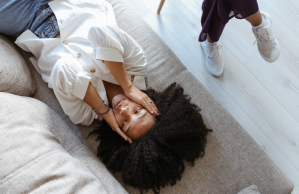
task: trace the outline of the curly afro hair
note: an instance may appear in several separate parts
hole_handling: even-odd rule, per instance
[[[205,147],[207,142],[206,137],[208,133],[212,131],[206,127],[199,112],[200,108],[190,102],[190,97],[184,94],[183,88],[175,83],[174,83],[162,92],[157,92],[151,89],[144,91],[155,103],[160,113],[156,118],[156,122],[152,128],[143,136],[131,144],[127,142],[115,132],[111,128],[103,119],[100,124],[90,135],[97,135],[97,141],[101,140],[97,150],[97,155],[104,163],[111,172],[120,172],[124,183],[138,188],[142,192],[151,189],[156,193],[160,193],[160,189],[168,185],[174,185],[176,181],[181,179],[181,176],[185,168],[184,160],[193,165],[196,158],[203,157],[205,153]]]

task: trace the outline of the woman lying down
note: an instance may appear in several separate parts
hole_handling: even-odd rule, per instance
[[[43,79],[54,92],[64,111],[75,124],[89,125],[96,119],[101,120],[99,127],[92,132],[100,142],[98,149],[98,155],[112,172],[121,172],[124,183],[138,188],[142,191],[151,189],[157,192],[164,186],[173,185],[180,179],[185,167],[184,160],[193,165],[195,159],[204,155],[207,133],[211,131],[204,124],[198,107],[190,102],[190,97],[184,94],[182,88],[174,83],[161,93],[146,88],[145,77],[147,73],[147,63],[144,52],[136,41],[118,27],[111,4],[104,1],[87,0],[83,1],[77,0],[54,1],[46,0],[35,1],[29,0],[9,0],[1,4],[0,9],[2,20],[0,20],[0,32],[9,35],[17,37],[16,44],[26,51],[32,52],[38,62],[38,68]]]

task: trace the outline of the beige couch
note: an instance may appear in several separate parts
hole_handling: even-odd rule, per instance
[[[138,193],[137,189],[123,184],[118,174],[111,174],[99,159],[94,154],[98,143],[92,138],[86,139],[88,133],[98,125],[96,121],[90,126],[74,125],[63,112],[54,94],[28,60],[31,54],[18,49],[4,37],[0,35],[0,177],[0,193],[82,193],[86,194],[95,193]],[[149,66],[149,71],[147,79],[147,85],[157,90],[162,90],[175,81],[182,85],[185,91],[202,110],[202,115],[207,126],[215,131],[209,135],[205,156],[197,160],[193,167],[188,166],[183,173],[182,180],[175,185],[163,188],[160,193],[201,193],[222,194],[251,193],[274,194],[291,193],[294,185],[240,125],[212,96],[203,86],[186,68],[173,53],[143,20],[122,0],[108,0],[113,6],[119,26],[136,40],[145,51]]]

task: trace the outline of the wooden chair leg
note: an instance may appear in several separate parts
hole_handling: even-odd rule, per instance
[[[157,11],[157,14],[160,14],[160,12],[164,4],[165,0],[161,0]]]

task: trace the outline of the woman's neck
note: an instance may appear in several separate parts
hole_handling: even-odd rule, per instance
[[[123,89],[119,86],[111,83],[109,82],[103,81],[107,96],[109,103],[110,107],[111,105],[112,100],[116,95],[120,94],[124,94],[124,93]]]

